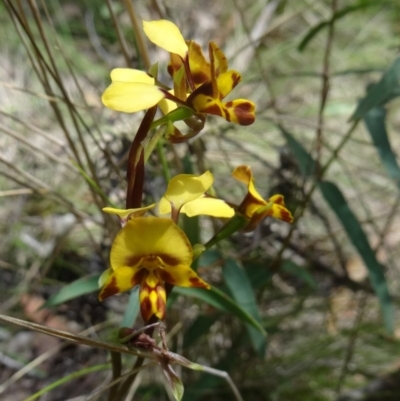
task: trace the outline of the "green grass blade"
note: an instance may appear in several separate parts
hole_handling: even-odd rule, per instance
[[[223,267],[223,274],[225,282],[229,289],[232,296],[241,306],[248,313],[257,321],[261,324],[261,320],[255,294],[253,288],[245,270],[233,259],[229,257],[226,261]],[[266,347],[266,336],[249,324],[245,324],[254,349],[261,358],[265,355]]]
[[[373,4],[373,2],[368,3],[367,1],[362,3],[346,7],[336,12],[331,19],[322,22],[312,27],[303,38],[298,46],[298,51],[303,51],[312,39],[324,28],[330,25],[332,22],[337,20],[345,16],[350,13],[357,11]]]

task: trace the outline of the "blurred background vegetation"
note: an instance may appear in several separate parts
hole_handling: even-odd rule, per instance
[[[400,4],[395,0],[308,0],[212,1],[142,0],[133,2],[138,20],[168,18],[179,26],[185,36],[206,45],[212,39],[225,51],[231,67],[243,73],[243,83],[235,90],[235,97],[251,98],[257,105],[257,121],[250,127],[235,126],[211,117],[199,139],[173,147],[166,142],[147,164],[146,201],[160,198],[166,187],[163,163],[174,173],[213,170],[217,194],[233,201],[245,194],[229,176],[234,166],[248,163],[253,169],[258,189],[264,196],[282,192],[297,221],[293,225],[267,220],[252,234],[238,234],[200,259],[200,275],[225,292],[258,320],[269,335],[262,339],[235,314],[179,292],[172,295],[167,320],[170,349],[194,361],[228,371],[246,401],[380,401],[400,399],[399,315],[400,173],[396,154],[400,148],[399,75]],[[123,208],[126,153],[142,116],[118,114],[102,106],[100,96],[109,83],[109,72],[116,67],[144,68],[131,18],[129,0],[5,0],[0,3],[0,287],[0,313],[75,333],[83,332],[95,339],[107,339],[111,330],[121,324],[130,295],[124,295],[99,303],[96,291],[74,298],[56,307],[39,308],[67,284],[83,277],[93,277],[108,267],[108,250],[120,223],[101,212],[108,198]],[[34,331],[0,324],[0,398],[5,401],[40,399],[48,401],[104,399],[106,393],[93,394],[110,376],[104,368],[75,378],[70,374],[108,362],[103,350],[65,343]],[[185,386],[184,401],[234,399],[223,379],[182,369],[180,373]],[[135,400],[170,400],[160,369],[143,370],[135,382]],[[215,227],[206,217],[201,219],[191,238],[209,239]],[[152,61],[165,67],[169,55],[147,43]],[[43,395],[30,396],[54,382],[60,384]]]

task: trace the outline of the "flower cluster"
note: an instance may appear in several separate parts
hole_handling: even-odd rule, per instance
[[[233,172],[233,177],[247,185],[247,193],[241,203],[237,204],[215,197],[211,189],[214,178],[210,171],[200,175],[180,174],[170,179],[166,192],[158,202],[156,215],[146,216],[156,205],[141,206],[144,181],[144,168],[146,157],[146,144],[161,139],[155,134],[150,134],[152,130],[160,126],[166,127],[167,138],[172,142],[183,142],[196,135],[204,125],[207,114],[220,116],[231,122],[243,125],[252,124],[255,118],[255,104],[246,99],[224,100],[241,80],[241,75],[236,71],[228,69],[228,63],[224,54],[214,42],[209,43],[209,62],[205,58],[199,44],[193,41],[185,41],[177,27],[169,21],[162,20],[143,23],[144,32],[151,41],[171,54],[168,69],[173,84],[171,88],[159,82],[157,78],[157,68],[151,68],[152,74],[134,69],[118,68],[111,72],[112,83],[105,91],[102,98],[104,104],[113,110],[130,113],[147,110],[132,143],[128,159],[126,209],[107,208],[103,211],[119,216],[122,227],[112,245],[110,255],[110,268],[101,275],[99,282],[101,289],[99,296],[100,300],[119,293],[127,291],[136,286],[140,286],[140,307],[142,316],[145,321],[156,318],[165,319],[167,295],[173,286],[195,287],[209,289],[210,285],[198,276],[191,267],[194,259],[203,250],[238,230],[251,231],[267,216],[290,222],[294,219],[285,207],[282,195],[275,195],[266,200],[256,191],[250,166],[240,165]],[[195,253],[186,235],[179,225],[180,214],[191,216],[206,215],[228,221],[206,245],[199,244]],[[173,124],[177,121],[183,120],[190,129],[189,134],[182,135]],[[158,107],[164,115],[158,120],[154,120]]]
[[[199,44],[194,41],[185,41],[180,31],[172,22],[164,20],[143,22],[144,32],[152,42],[170,53],[170,63],[167,69],[172,78],[173,89],[159,82],[155,76],[140,70],[121,68],[114,69],[111,73],[111,85],[107,88],[102,97],[103,104],[113,110],[129,113],[137,112],[158,105],[164,114],[168,115],[179,107],[186,110],[182,117],[192,130],[192,134],[183,138],[176,128],[172,129],[168,137],[171,142],[178,142],[192,137],[198,133],[204,125],[204,115],[210,114],[220,116],[231,122],[242,125],[251,125],[255,119],[255,104],[247,99],[237,99],[225,102],[224,98],[234,89],[241,80],[241,76],[238,71],[228,69],[228,63],[224,54],[214,42],[209,42],[209,63],[206,59]],[[163,121],[173,121],[177,117],[172,117]]]

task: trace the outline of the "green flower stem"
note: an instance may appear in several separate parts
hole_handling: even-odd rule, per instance
[[[248,219],[241,215],[236,214],[222,227],[220,231],[215,234],[206,244],[204,244],[206,250],[210,248],[222,240],[228,237],[237,231],[245,227],[248,223]]]
[[[160,160],[162,165],[164,176],[167,182],[169,182],[171,178],[171,173],[169,168],[168,163],[166,159],[164,150],[161,143],[159,142],[157,142],[157,149]]]

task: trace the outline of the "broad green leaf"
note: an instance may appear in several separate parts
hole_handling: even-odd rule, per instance
[[[349,238],[366,264],[368,270],[371,283],[380,302],[384,321],[386,329],[391,333],[393,332],[393,306],[383,271],[382,265],[377,261],[376,256],[369,243],[366,235],[361,225],[347,203],[342,194],[335,184],[328,182],[320,182],[318,186],[327,202],[338,218],[341,222]],[[299,142],[298,142],[287,132],[283,133],[299,165],[302,172],[307,172],[306,167],[310,164],[315,165],[315,162]]]
[[[377,149],[383,165],[389,177],[394,180],[400,189],[400,169],[390,144],[385,124],[386,110],[382,107],[375,107],[368,112],[363,118],[374,144]]]
[[[270,282],[272,277],[274,273],[270,268],[269,270],[267,262],[262,263],[260,262],[247,262],[243,264],[247,274],[253,288],[256,289],[260,289]]]
[[[257,320],[253,317],[234,300],[220,290],[212,286],[210,290],[196,288],[174,287],[173,292],[182,295],[193,297],[205,302],[211,305],[217,309],[225,312],[232,313],[245,323],[249,323],[266,337],[266,333],[264,329]]]
[[[133,327],[134,324],[139,313],[140,307],[139,294],[139,290],[140,286],[138,284],[137,286],[133,288],[130,292],[128,304],[127,304],[122,322],[121,321],[120,327]]]
[[[315,175],[316,169],[316,164],[314,160],[300,143],[288,132],[282,129],[281,130],[284,136],[290,149],[294,156],[298,164],[302,174],[305,176],[311,176]]]
[[[229,257],[226,261],[223,267],[223,274],[225,282],[229,289],[232,296],[241,306],[247,312],[257,321],[261,324],[261,320],[255,295],[253,288],[245,270],[233,259]],[[252,325],[246,324],[246,328],[250,337],[253,346],[258,355],[262,358],[265,354],[266,346],[266,336],[259,331],[255,329]]]
[[[383,315],[385,326],[389,333],[393,333],[394,327],[394,309],[385,278],[383,266],[377,261],[376,256],[369,243],[366,235],[362,227],[353,212],[348,205],[343,195],[337,186],[333,183],[325,181],[320,183],[319,187],[325,199],[338,218],[341,222],[348,236],[364,261],[368,269],[370,280],[376,294],[379,298]]]
[[[73,282],[62,287],[57,293],[53,295],[46,301],[42,307],[50,307],[59,305],[65,302],[83,295],[91,293],[99,290],[98,281],[100,276],[98,273],[97,275],[87,276],[79,279]]]
[[[316,25],[309,30],[302,40],[298,46],[298,51],[303,51],[311,40],[324,28],[329,26],[330,24],[352,12],[357,11],[373,4],[372,0],[371,2],[365,2],[358,4],[346,7],[336,12],[330,20],[326,20]]]
[[[356,120],[358,118],[363,118],[369,111],[375,107],[383,105],[394,97],[398,96],[400,83],[400,57],[398,57],[386,71],[378,83],[372,85],[368,88],[366,96],[360,101],[355,112],[351,118],[352,120]]]

